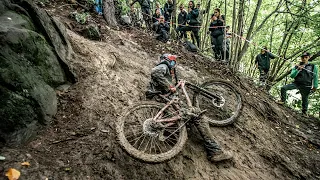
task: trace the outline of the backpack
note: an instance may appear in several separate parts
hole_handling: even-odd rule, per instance
[[[187,50],[191,52],[197,52],[198,50],[196,46],[192,43],[190,41],[186,41],[184,45]]]

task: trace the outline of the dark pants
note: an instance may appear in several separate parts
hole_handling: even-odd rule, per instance
[[[310,93],[311,88],[310,87],[302,86],[298,86],[294,83],[286,85],[282,87],[281,88],[281,99],[284,103],[285,102],[287,98],[287,94],[286,91],[290,90],[297,89],[299,90],[302,98],[302,112],[305,113],[307,112],[308,108],[308,97]]]
[[[184,26],[178,26],[176,29],[176,31],[179,37],[179,39],[186,38],[187,38],[187,35],[185,31],[181,31],[181,28]]]
[[[185,33],[187,31],[192,31],[194,35],[197,42],[197,46],[199,49],[200,45],[200,41],[199,30],[201,28],[196,27],[184,26],[180,28],[180,31],[183,31]]]
[[[205,118],[200,118],[195,114],[199,114],[199,112],[201,112],[199,108],[193,108],[195,107],[187,109],[182,109],[182,119],[185,121],[191,120],[195,126],[198,130],[200,134],[204,141],[204,146],[206,150],[207,154],[207,155],[209,158],[213,156],[216,152],[221,151],[221,149],[219,145],[215,141],[210,129],[208,120]]]
[[[167,31],[165,30],[161,30],[157,32],[157,36],[156,39],[165,43],[169,40],[169,36]]]
[[[211,36],[211,42],[213,51],[215,55],[215,59],[217,60],[221,60],[223,56],[223,47],[222,49],[223,41],[223,37],[224,37],[222,33],[221,35],[215,36]]]
[[[268,76],[269,69],[264,69],[259,67],[260,77],[259,76],[259,81],[264,84],[265,84]]]
[[[194,124],[200,133],[201,136],[204,140],[204,146],[206,150],[207,154],[208,157],[212,157],[217,151],[221,151],[221,149],[219,145],[218,145],[214,139],[213,135],[211,134],[211,130],[209,126],[209,122],[204,118],[199,119],[201,120],[196,120]]]

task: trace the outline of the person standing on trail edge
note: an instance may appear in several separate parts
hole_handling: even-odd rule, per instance
[[[200,45],[200,41],[199,32],[200,28],[199,26],[200,24],[197,18],[198,18],[199,14],[199,10],[196,8],[195,7],[194,1],[189,1],[188,11],[187,20],[188,26],[185,26],[181,28],[180,27],[180,31],[183,31],[185,33],[187,31],[192,31],[197,42],[197,46],[199,49]],[[194,41],[193,43],[195,44]]]
[[[186,25],[187,18],[187,14],[188,14],[186,10],[184,10],[184,7],[182,3],[179,8],[180,9],[180,13],[178,15],[178,28],[177,26],[176,31],[178,35],[179,40],[180,39],[185,38],[187,38],[187,35],[185,31],[181,31],[180,29],[184,26]]]
[[[224,31],[224,27],[223,29],[224,23],[224,16],[220,14],[220,10],[221,9],[217,8],[215,9],[214,10],[214,14],[212,14],[211,19],[209,30],[211,33],[211,42],[213,53],[214,51],[215,59],[218,61],[222,60],[223,54],[223,49]]]
[[[164,8],[164,13],[165,21],[170,22],[171,20],[171,16],[173,11],[174,5],[172,0],[169,0],[165,3]]]
[[[260,75],[259,82],[260,80],[260,86],[264,86],[266,85],[266,81],[268,76],[268,74],[270,67],[270,59],[275,59],[275,56],[267,50],[267,47],[263,47],[263,49],[261,49],[261,53],[256,56],[255,64],[258,69],[259,69]]]
[[[133,2],[129,5],[132,6],[137,2],[140,4],[143,17],[144,20],[146,24],[147,28],[151,29],[151,16],[150,18],[151,14],[150,5],[150,0],[133,0]]]
[[[174,93],[177,91],[173,82],[174,78],[177,84],[176,67],[176,56],[169,54],[163,54],[160,58],[160,63],[153,68],[151,74],[151,80],[150,84],[146,93],[147,98],[151,100],[153,92],[159,91],[163,94],[170,93],[168,92]],[[231,152],[227,151],[223,151],[220,146],[216,143],[209,127],[209,122],[204,118],[198,116],[201,114],[201,109],[194,107],[186,109],[187,108],[181,108],[182,119],[186,121],[191,119],[193,123],[196,127],[200,133],[205,142],[204,143],[205,148],[207,152],[207,156],[210,161],[216,162],[225,160],[233,158]]]
[[[310,53],[306,52],[301,56],[301,62],[294,67],[291,71],[290,78],[294,78],[294,82],[290,84],[286,85],[281,88],[281,101],[276,102],[279,104],[284,104],[286,101],[287,96],[286,91],[288,90],[299,89],[302,99],[302,112],[305,117],[308,117],[307,113],[308,107],[308,97],[310,93],[310,92],[314,92],[317,90],[318,86],[318,68],[316,65],[309,63],[310,55]]]

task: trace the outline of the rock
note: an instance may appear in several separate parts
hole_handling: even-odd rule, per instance
[[[60,85],[75,82],[75,75],[70,69],[68,62],[73,52],[70,44],[67,39],[65,29],[61,23],[56,19],[50,17],[47,13],[36,6],[29,0],[18,1],[22,4],[10,4],[8,0],[5,0],[0,2],[0,81],[0,139],[4,139],[8,143],[18,144],[26,141],[35,135],[39,126],[48,123],[57,111],[57,103],[56,92],[53,90]],[[15,12],[17,8],[19,12]]]
[[[82,29],[82,35],[87,38],[94,40],[100,40],[101,38],[101,34],[99,29],[97,25],[93,24],[88,25],[83,31]]]
[[[122,14],[121,19],[125,24],[131,24],[131,18],[127,15],[123,15]]]

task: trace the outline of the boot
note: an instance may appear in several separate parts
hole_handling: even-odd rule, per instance
[[[217,151],[213,156],[209,157],[209,160],[213,162],[218,162],[230,159],[234,158],[233,157],[232,153],[229,151],[225,151],[219,150],[221,151]]]

